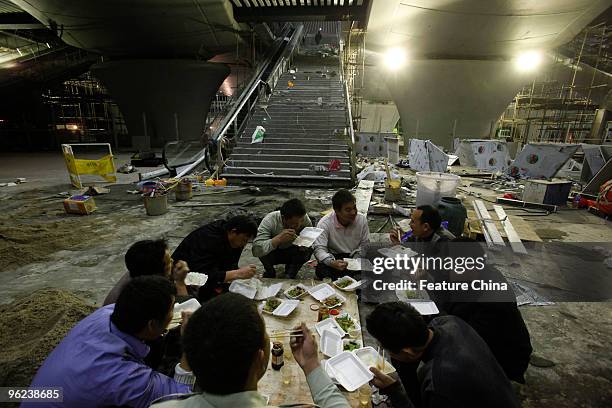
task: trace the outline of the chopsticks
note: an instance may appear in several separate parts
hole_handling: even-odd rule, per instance
[[[277,332],[271,333],[269,337],[272,338],[293,337],[303,337],[304,335],[301,329],[298,329],[294,330],[282,330]]]
[[[382,354],[382,358],[381,355],[380,350],[380,346],[377,347],[377,352],[378,356],[377,358],[376,367],[382,371],[384,371],[385,365],[385,351],[383,347]],[[381,361],[382,359],[382,363]]]

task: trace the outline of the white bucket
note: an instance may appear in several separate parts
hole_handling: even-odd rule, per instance
[[[434,172],[416,172],[417,184],[416,206],[427,205],[434,205],[443,197],[455,197],[457,188],[459,185],[461,178],[458,176],[453,174]]]

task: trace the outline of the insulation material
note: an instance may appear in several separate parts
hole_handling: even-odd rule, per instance
[[[593,178],[595,174],[597,174],[609,159],[612,158],[612,147],[610,146],[582,144],[582,148],[584,152],[584,163],[582,168],[581,179],[582,181],[587,182]]]
[[[455,153],[459,158],[460,164],[463,166],[475,167],[479,170],[494,172],[503,172],[507,169],[511,162],[506,141],[492,140],[464,139],[459,145],[458,149]]]
[[[545,143],[539,144],[529,144],[525,146],[512,163],[507,172],[513,177],[536,178],[540,178],[549,179],[553,177],[580,147],[580,145],[576,144]]]
[[[385,157],[387,154],[387,144],[384,138],[393,137],[397,138],[397,135],[393,133],[376,133],[362,132],[357,134],[356,135],[356,152],[365,157]]]
[[[449,160],[449,157],[438,147],[429,140],[410,139],[410,144],[408,156],[410,168],[417,171],[446,172]]]

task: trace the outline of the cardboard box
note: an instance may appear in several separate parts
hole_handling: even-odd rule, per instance
[[[523,195],[523,201],[527,202],[545,204],[562,206],[567,205],[568,196],[571,189],[572,183],[571,181],[561,180],[556,181],[538,180],[528,180],[525,184]]]
[[[86,195],[76,195],[64,200],[63,202],[66,213],[73,214],[87,215],[90,214],[96,210],[96,206],[93,197]]]

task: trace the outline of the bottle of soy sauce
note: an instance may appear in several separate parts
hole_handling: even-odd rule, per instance
[[[283,345],[281,342],[273,342],[273,345],[271,353],[272,355],[272,362],[271,362],[273,370],[280,370],[281,368],[284,364],[284,360],[283,356],[284,352]]]

